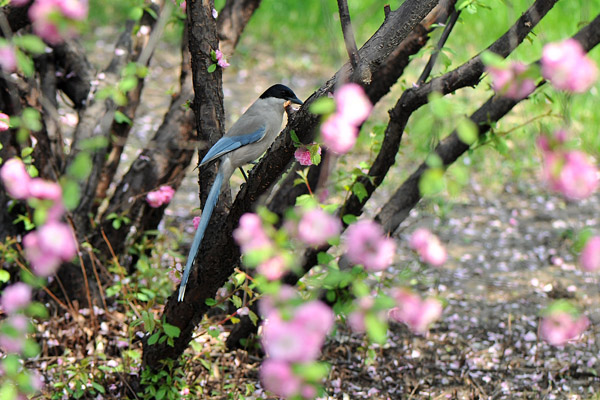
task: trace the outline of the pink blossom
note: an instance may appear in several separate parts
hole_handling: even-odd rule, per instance
[[[325,146],[330,150],[337,154],[344,154],[351,150],[356,142],[358,134],[358,128],[350,123],[339,114],[334,114],[321,125],[321,137]]]
[[[543,177],[551,189],[562,194],[569,199],[574,200],[580,200],[588,197],[598,188],[598,172],[594,164],[590,161],[588,156],[582,152],[574,150],[565,152],[559,150],[555,151],[543,151]]]
[[[415,231],[411,237],[409,244],[421,257],[422,261],[437,267],[445,263],[447,259],[447,253],[437,236],[432,233],[428,230],[424,228],[420,228]]]
[[[600,236],[596,236],[589,239],[586,244],[581,253],[579,261],[582,267],[585,271],[591,272],[596,271],[600,269]]]
[[[337,107],[336,113],[340,115],[344,120],[350,124],[358,127],[367,119],[373,107],[363,88],[359,85],[354,83],[349,83],[342,86],[334,93],[334,97]]]
[[[149,192],[146,197],[146,200],[151,208],[157,208],[161,206],[170,202],[175,192],[173,188],[169,186],[163,185],[158,190]]]
[[[201,220],[202,219],[198,216],[195,216],[192,221],[194,228],[195,229],[197,230],[200,222]]]
[[[86,19],[88,12],[88,0],[58,0],[58,5],[61,12],[65,17],[71,19],[80,21]]]
[[[23,351],[26,337],[29,325],[29,319],[23,315],[15,314],[3,321],[3,324],[6,324],[11,327],[10,332],[3,332],[0,335],[0,348],[9,353],[19,353]],[[1,330],[5,331],[5,329]]]
[[[230,65],[226,60],[223,54],[220,50],[216,49],[215,52],[217,63],[221,68],[226,68],[230,66]]]
[[[266,359],[262,364],[260,370],[260,378],[263,385],[266,389],[272,392],[276,395],[285,398],[291,397],[299,392],[301,383],[301,379],[294,375],[289,363],[281,360],[271,359]]]
[[[73,37],[76,31],[72,21],[80,21],[86,19],[88,12],[88,4],[87,0],[36,0],[29,9],[29,17],[33,25],[34,32],[43,39],[52,44],[57,44],[62,43],[65,37]],[[57,21],[57,16],[62,17],[65,21]]]
[[[50,220],[36,231],[30,233],[23,238],[23,243],[25,250],[25,254],[30,263],[35,274],[42,276],[48,276],[54,273],[62,261],[69,261],[76,255],[77,249],[74,237],[70,226],[62,222]]]
[[[270,247],[272,244],[264,230],[261,219],[257,214],[251,213],[245,213],[240,219],[238,228],[233,233],[233,237],[241,248],[242,253],[246,253],[253,250]]]
[[[310,149],[306,146],[302,146],[302,147],[297,148],[294,154],[295,159],[301,164],[299,165],[308,166],[313,165]],[[317,154],[319,154],[320,155],[322,151],[321,147],[317,147]],[[314,146],[315,144],[314,143],[310,146]]]
[[[265,276],[269,280],[275,280],[279,279],[287,272],[288,268],[286,264],[285,259],[281,256],[274,256],[259,264],[257,270],[260,274]]]
[[[0,304],[6,313],[10,314],[15,312],[26,307],[31,301],[32,290],[30,286],[22,282],[18,282],[5,288],[3,292],[0,300]]]
[[[302,325],[293,320],[287,321],[282,319],[277,312],[272,312],[267,316],[267,320],[263,323],[262,343],[264,350],[271,358],[291,362],[305,362],[314,360],[319,354],[324,338],[316,332],[310,330],[306,331]]]
[[[351,225],[347,230],[345,238],[345,245],[348,257],[351,262],[355,264],[362,264],[367,271],[380,271],[391,265],[395,252],[396,246],[394,240],[385,236],[383,231],[379,225],[371,221],[364,220]]]
[[[0,132],[8,130],[10,126],[10,118],[7,114],[1,113],[0,114]],[[0,50],[0,61],[2,56],[1,52],[1,48]]]
[[[439,319],[442,313],[442,305],[437,299],[431,298],[423,300],[416,294],[404,289],[394,291],[393,296],[398,306],[390,310],[389,315],[392,319],[406,324],[410,330],[418,334],[425,334],[430,324]]]
[[[302,304],[295,310],[294,317],[294,322],[302,326],[303,329],[307,331],[315,332],[323,336],[327,335],[333,326],[334,320],[334,314],[331,308],[321,301],[315,300]]]
[[[353,311],[348,315],[347,320],[348,324],[354,333],[362,333],[366,331],[365,316],[364,312],[358,311]]]
[[[26,199],[30,194],[29,186],[31,181],[31,178],[26,170],[25,164],[19,158],[12,158],[5,162],[0,171],[0,177],[8,194],[15,199]]]
[[[270,295],[262,297],[259,303],[259,311],[262,316],[266,318],[273,313],[277,315],[277,307],[281,305],[299,297],[297,291],[293,287],[289,285],[283,284],[280,288],[276,295]]]
[[[13,47],[7,44],[3,44],[5,45],[0,45],[0,68],[6,72],[10,73],[15,71],[17,67],[17,61],[15,51]]]
[[[541,62],[541,71],[544,78],[548,80],[555,88],[572,92],[581,93],[586,91],[595,83],[598,73],[597,68],[593,61],[586,55],[584,50],[580,44],[574,39],[568,39],[558,43],[551,43],[544,46]]]
[[[319,246],[324,244],[329,240],[339,235],[342,227],[339,219],[326,212],[322,209],[318,207],[304,213],[298,225],[298,236],[303,242],[311,246]]]
[[[170,268],[172,269],[169,269],[168,274],[169,279],[176,284],[178,284],[181,282],[181,278],[179,276],[180,271],[174,268]]]
[[[30,181],[29,186],[30,196],[43,200],[62,201],[62,191],[61,187],[58,183],[45,180],[41,178],[34,178]]]
[[[575,317],[570,313],[563,311],[556,311],[542,318],[540,325],[540,335],[542,339],[552,345],[557,346],[562,345],[582,334],[582,332],[586,330],[589,325],[589,321],[587,317],[583,315]]]
[[[219,14],[218,15],[218,11],[214,8],[212,10],[212,15],[214,19],[217,19]]]
[[[495,91],[503,96],[516,100],[520,100],[531,94],[535,90],[536,85],[534,80],[525,76],[525,73],[528,68],[526,64],[519,62],[512,62],[508,68],[504,69],[493,67],[489,67],[488,70],[493,82],[493,88]]]

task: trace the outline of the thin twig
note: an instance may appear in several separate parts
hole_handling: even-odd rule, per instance
[[[138,59],[138,64],[144,66],[146,65],[159,41],[161,37],[165,27],[171,15],[174,6],[171,1],[166,1],[163,8],[161,12],[158,20],[154,29],[153,29],[147,44],[142,51]]]
[[[419,86],[425,82],[429,76],[434,66],[438,56],[446,42],[460,15],[460,11],[454,9],[444,30],[436,46],[436,48],[425,67],[421,75],[417,81],[417,85]]]
[[[358,66],[360,60],[356,43],[353,31],[349,12],[348,5],[346,0],[337,0],[340,18],[341,26],[346,48],[348,53],[351,64],[353,69],[356,70]]]

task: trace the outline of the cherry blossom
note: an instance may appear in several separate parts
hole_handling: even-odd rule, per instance
[[[541,71],[544,78],[550,81],[553,86],[558,89],[578,93],[586,92],[593,85],[597,78],[598,72],[596,65],[586,54],[580,43],[573,39],[568,39],[558,43],[551,43],[544,46],[541,62]]]
[[[230,65],[225,58],[223,53],[219,50],[217,50],[219,49],[215,50],[215,54],[217,63],[220,67],[224,69],[230,66]]]
[[[325,146],[330,150],[338,154],[344,154],[351,150],[355,145],[359,131],[357,127],[351,124],[337,113],[324,122],[321,126],[321,137]]]
[[[34,273],[41,276],[48,276],[54,273],[62,261],[69,261],[76,255],[77,249],[74,237],[70,226],[64,223],[57,221],[49,221],[35,231],[28,234],[23,238],[23,242],[26,257],[30,262]]]
[[[348,258],[353,264],[362,264],[367,271],[380,271],[391,265],[394,257],[396,246],[394,240],[385,236],[383,230],[379,225],[372,221],[363,220],[351,225],[347,230],[344,241]]]
[[[595,271],[600,270],[600,236],[596,236],[589,239],[583,249],[580,256],[579,260],[582,268],[586,271],[592,272]]]
[[[0,132],[8,130],[10,127],[10,118],[7,114],[3,113],[0,112]],[[0,57],[2,57],[1,50],[0,48]]]
[[[309,148],[305,146],[304,146],[297,148],[294,154],[295,159],[301,164],[299,165],[308,166],[313,165],[312,157],[311,156],[311,152]],[[319,154],[320,155],[322,151],[320,147],[317,147],[317,154]],[[310,146],[314,146],[315,144],[314,143]]]
[[[440,241],[438,237],[425,228],[418,228],[413,234],[410,239],[409,246],[419,253],[422,261],[437,267],[445,263],[447,259],[447,254],[446,250]]]
[[[542,175],[551,190],[561,193],[567,198],[573,200],[580,200],[588,197],[598,188],[598,173],[597,169],[586,154],[580,151],[574,150],[567,151],[555,150],[555,151],[543,151],[543,168]]]
[[[552,345],[557,346],[562,345],[582,334],[589,325],[589,320],[584,314],[576,317],[570,313],[565,311],[555,311],[543,317],[540,323],[540,335],[543,340]]]
[[[31,301],[32,290],[30,286],[22,282],[18,282],[5,288],[3,292],[0,300],[0,304],[5,312],[10,314],[15,312],[26,307]]]
[[[241,248],[242,253],[246,253],[253,250],[271,247],[272,243],[264,230],[261,219],[257,214],[251,213],[246,213],[240,218],[238,227],[233,233],[233,237]]]
[[[17,61],[15,51],[13,47],[7,44],[2,44],[4,45],[0,45],[0,69],[4,70],[4,71],[9,73],[14,72],[17,68]]]
[[[170,202],[175,192],[173,188],[169,186],[163,185],[158,190],[149,192],[146,197],[147,203],[153,208],[157,208],[161,206]]]
[[[87,0],[36,0],[29,9],[29,17],[32,22],[34,32],[47,42],[53,44],[58,44],[63,42],[65,37],[71,37],[75,35],[74,21],[82,21],[87,17],[88,11],[88,4]],[[65,22],[57,21],[57,15],[62,17]]]
[[[494,90],[503,96],[516,100],[520,100],[528,96],[535,90],[536,86],[534,79],[528,78],[525,74],[528,68],[526,64],[519,62],[513,62],[506,68],[489,67],[488,71],[492,79]]]
[[[273,359],[269,359],[264,360],[260,369],[260,378],[264,387],[278,396],[286,398],[293,396],[299,392],[302,380],[294,375],[290,364],[281,360]]]
[[[408,326],[410,330],[418,334],[425,334],[430,324],[439,319],[442,313],[442,305],[440,301],[434,298],[430,298],[423,300],[416,294],[404,289],[395,290],[392,295],[396,301],[397,306],[389,311],[389,317],[397,321],[404,323]]]
[[[288,268],[286,263],[284,257],[277,255],[266,260],[258,265],[257,270],[260,274],[265,276],[269,280],[276,280],[281,278],[287,272]]]
[[[304,213],[298,225],[298,236],[301,241],[311,246],[319,246],[325,244],[329,240],[339,235],[342,227],[339,219],[326,212],[322,209],[318,207]]]
[[[31,182],[31,178],[26,170],[25,164],[19,158],[12,158],[5,162],[0,171],[0,177],[8,194],[15,199],[27,199],[30,195],[30,191],[29,186]]]

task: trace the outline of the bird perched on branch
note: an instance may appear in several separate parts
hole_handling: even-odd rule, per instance
[[[302,105],[303,103],[290,88],[281,84],[275,84],[265,91],[234,124],[225,135],[214,144],[206,154],[198,166],[202,166],[216,160],[220,160],[218,172],[206,200],[199,225],[194,237],[183,274],[179,290],[178,301],[182,301],[184,297],[186,286],[192,267],[213,211],[219,197],[223,183],[228,180],[236,169],[255,160],[269,148],[281,129],[285,107],[291,103]]]

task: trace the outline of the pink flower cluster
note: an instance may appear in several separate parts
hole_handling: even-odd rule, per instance
[[[549,81],[556,89],[579,93],[585,92],[593,85],[597,78],[598,72],[596,65],[586,54],[580,43],[573,39],[568,39],[558,43],[551,43],[544,46],[541,62],[541,70],[543,77]]]
[[[359,132],[359,128],[363,122],[367,119],[373,107],[363,88],[357,84],[350,83],[344,85],[337,90],[334,95],[334,99],[336,104],[336,113],[326,120],[321,126],[321,136],[325,146],[335,153],[340,154],[345,154],[354,146]]]
[[[447,254],[446,250],[440,241],[438,237],[425,228],[418,228],[412,235],[409,243],[410,247],[418,253],[422,261],[436,267],[443,265],[447,259]]]
[[[0,112],[0,132],[9,130],[10,125],[10,118],[7,114],[3,113]],[[2,56],[0,53],[0,61]]]
[[[353,332],[358,333],[362,333],[366,331],[365,318],[367,313],[371,311],[375,303],[373,297],[363,297],[355,300],[356,309],[349,314],[347,318],[347,322]]]
[[[17,67],[17,62],[15,50],[11,45],[7,44],[2,44],[0,47],[0,68],[6,72],[11,73],[15,71]]]
[[[319,246],[325,244],[329,240],[339,235],[342,227],[339,219],[326,212],[319,207],[318,207],[306,212],[305,212],[298,224],[298,238],[309,246]]]
[[[320,301],[310,301],[292,309],[290,319],[284,319],[279,311],[273,307],[273,299],[267,299],[264,303],[261,299],[261,310],[266,313],[266,318],[262,328],[262,345],[269,358],[263,362],[260,372],[261,381],[266,389],[282,397],[287,398],[298,395],[304,398],[313,398],[316,394],[315,387],[293,373],[293,365],[298,364],[302,365],[316,360],[327,335],[333,326],[334,320],[333,310]]]
[[[542,151],[543,164],[542,177],[551,190],[560,193],[570,200],[580,200],[588,197],[598,188],[598,170],[587,154],[580,151],[567,149],[563,147],[565,133],[562,131],[557,131],[552,141],[543,136],[538,139],[538,144]]]
[[[552,345],[557,346],[562,345],[576,338],[586,330],[590,323],[587,317],[584,315],[575,316],[568,312],[558,310],[543,317],[540,323],[540,335],[543,340]]]
[[[527,76],[526,71],[527,73],[528,68],[526,64],[519,62],[513,62],[506,68],[489,67],[488,71],[492,79],[493,88],[495,91],[503,96],[516,100],[520,100],[528,96],[535,90],[536,86],[535,81]]]
[[[289,268],[286,258],[279,254],[273,254],[269,250],[276,248],[273,242],[268,236],[258,215],[253,213],[246,213],[240,218],[238,228],[233,232],[233,236],[240,247],[242,254],[248,254],[255,251],[265,251],[264,258],[257,264],[257,271],[271,281],[279,279],[286,273]]]
[[[223,53],[219,50],[217,50],[219,49],[215,50],[216,61],[219,67],[223,68],[224,69],[230,66],[230,65],[225,58]]]
[[[395,254],[396,246],[395,241],[385,235],[382,228],[373,221],[363,220],[351,225],[347,230],[344,241],[347,255],[350,262],[357,264],[362,264],[367,271],[379,271],[383,270],[391,265]]]
[[[162,185],[158,190],[149,192],[146,197],[147,203],[153,208],[157,208],[161,206],[170,202],[175,192],[175,190],[171,187],[166,185]]]
[[[5,162],[0,171],[0,177],[8,194],[16,199],[24,200],[35,199],[51,201],[51,205],[48,210],[46,222],[35,231],[29,233],[23,239],[26,258],[30,261],[33,272],[41,276],[48,276],[55,273],[61,262],[71,260],[76,254],[77,248],[71,227],[60,221],[64,212],[61,187],[55,182],[46,181],[40,178],[31,178],[27,172],[24,164],[20,159],[14,158]]]
[[[0,299],[0,305],[5,313],[12,314],[26,307],[31,301],[32,291],[30,286],[22,282],[18,282],[5,288]]]
[[[0,336],[0,348],[7,352],[14,353],[19,353],[23,351],[29,324],[28,319],[23,315],[17,314],[31,303],[32,291],[30,286],[20,281],[5,288],[0,299],[0,304],[1,308],[9,317],[4,320]]]
[[[29,17],[32,22],[34,32],[43,39],[51,44],[58,44],[63,42],[65,38],[72,37],[75,35],[76,31],[75,27],[76,21],[82,21],[87,18],[88,12],[88,0],[35,0],[29,10]]]
[[[600,236],[596,236],[589,239],[585,245],[581,253],[579,260],[581,266],[585,271],[592,272],[600,270]]]
[[[299,165],[308,166],[313,165],[310,149],[306,146],[305,146],[297,148],[294,154],[295,159],[301,164]],[[320,155],[322,151],[320,147],[317,147],[317,153]],[[315,146],[316,144],[315,145],[314,143],[309,146]]]
[[[404,323],[408,326],[411,331],[418,334],[424,334],[427,332],[429,325],[439,319],[443,310],[441,302],[434,298],[428,298],[423,300],[416,294],[404,289],[397,289],[392,295],[396,301],[397,307],[393,308],[389,311],[389,317],[397,321]]]

